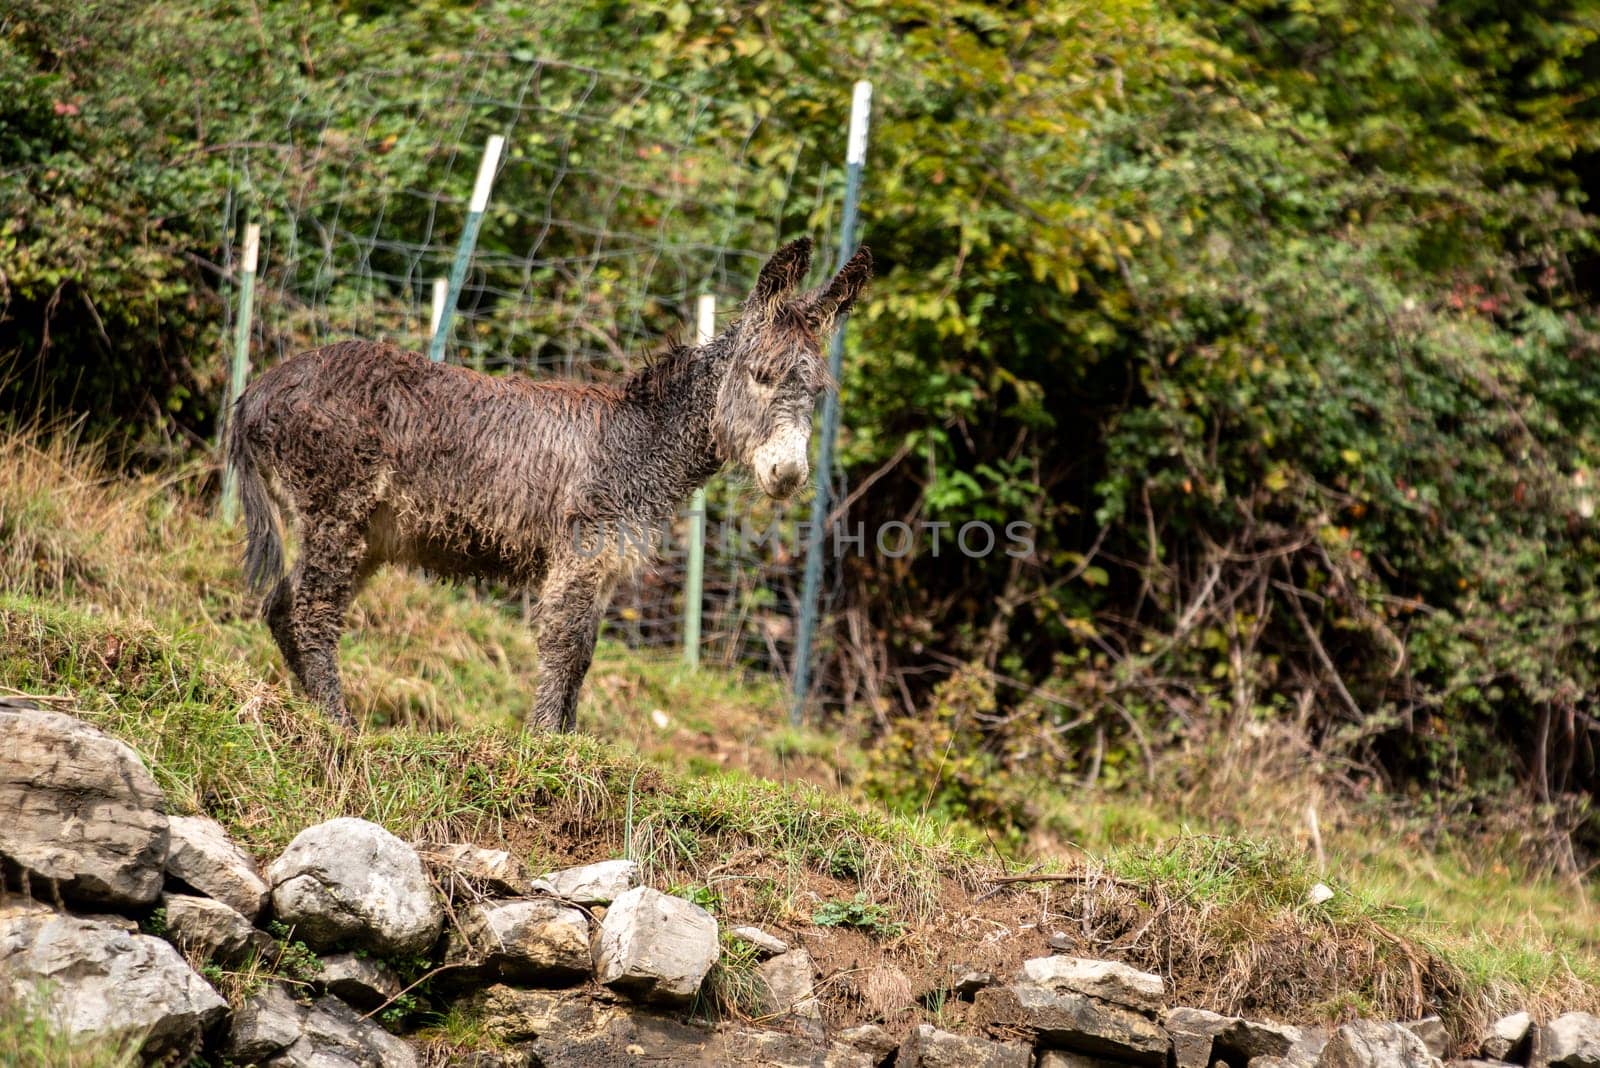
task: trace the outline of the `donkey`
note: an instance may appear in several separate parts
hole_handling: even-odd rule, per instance
[[[656,556],[662,532],[689,496],[727,462],[744,466],[767,496],[784,500],[804,482],[814,401],[831,382],[819,348],[871,279],[871,254],[862,247],[826,286],[808,293],[796,292],[810,265],[811,241],[804,238],[782,247],[764,266],[737,319],[703,347],[673,346],[615,386],[484,374],[379,343],[347,340],[297,355],[262,374],[240,397],[232,414],[226,453],[238,481],[247,531],[245,570],[253,588],[266,594],[262,612],[284,659],[308,695],[339,723],[350,726],[335,655],[347,608],[364,581],[384,562],[419,567],[446,578],[482,577],[538,592],[540,677],[529,720],[542,729],[574,730],[579,689],[591,662],[601,613],[614,587]],[[299,557],[285,575],[282,524],[285,514],[298,532]]]

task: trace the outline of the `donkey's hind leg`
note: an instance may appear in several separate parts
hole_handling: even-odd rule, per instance
[[[295,593],[295,580],[298,573],[297,569],[281,578],[269,594],[263,606],[263,613],[269,629],[286,663],[302,687],[306,685],[292,623],[292,618]]]
[[[294,569],[298,574],[290,623],[299,661],[298,673],[308,697],[320,704],[331,718],[345,726],[354,726],[343,697],[337,662],[337,649],[347,610],[367,569],[367,541],[363,523],[323,519],[305,526],[301,556]]]

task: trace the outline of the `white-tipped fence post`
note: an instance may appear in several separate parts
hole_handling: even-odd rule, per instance
[[[260,237],[260,225],[252,223],[247,225],[241,268],[229,391],[219,424],[224,436],[233,416],[233,409],[247,382],[249,367],[249,345],[252,326],[254,282],[258,264]],[[225,523],[231,525],[235,520],[237,512],[237,485],[231,469],[224,464],[222,488],[222,515]]]
[[[840,417],[840,400],[836,392],[826,392],[823,399],[822,421],[814,479],[815,492],[806,547],[806,562],[795,653],[791,722],[798,727],[802,720],[811,680],[811,660],[822,574],[826,523],[829,516],[834,444]],[[860,185],[865,159],[872,92],[871,82],[863,80],[854,84],[847,143],[847,178],[840,232],[840,264],[846,263],[855,250]],[[835,382],[841,381],[844,328],[842,323],[832,337],[829,356],[830,371]]]
[[[688,530],[688,564],[684,596],[683,649],[684,661],[690,669],[698,668],[701,638],[706,507],[705,489],[701,486],[691,497]],[[703,293],[697,301],[696,346],[704,346],[715,334],[715,296]]]
[[[442,360],[454,313],[472,255],[504,144],[504,137],[498,134],[489,136],[481,161],[461,238],[449,277],[444,305],[430,339],[429,358],[436,363]]]
[[[431,305],[429,325],[427,335],[430,345],[433,338],[438,335],[448,294],[448,279],[440,277],[433,280],[431,294]]]

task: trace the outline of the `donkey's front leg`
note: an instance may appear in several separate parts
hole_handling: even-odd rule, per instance
[[[586,571],[564,570],[558,561],[546,580],[539,598],[539,682],[530,721],[535,726],[548,730],[573,731],[576,725],[576,709],[581,685],[592,660],[603,603],[604,584],[601,577]]]

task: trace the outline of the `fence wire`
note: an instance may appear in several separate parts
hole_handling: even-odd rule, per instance
[[[238,238],[248,220],[263,226],[252,340],[252,373],[306,348],[353,335],[426,350],[433,281],[449,274],[483,145],[491,133],[507,138],[504,157],[455,314],[445,359],[493,372],[607,381],[623,375],[668,338],[688,338],[696,296],[713,293],[723,322],[734,314],[764,260],[782,241],[808,231],[831,249],[843,187],[843,161],[812,159],[757,102],[720,99],[658,81],[516,53],[465,53],[441,59],[435,77],[423,82],[391,72],[363,72],[292,108],[282,128],[261,129],[231,155],[235,182],[225,205],[224,232]],[[737,476],[719,476],[708,489],[701,662],[785,673],[790,669],[801,583],[793,526],[806,518],[807,498],[775,506]],[[674,553],[614,597],[604,632],[639,647],[675,648],[681,641],[686,555]],[[721,536],[743,529],[788,532],[776,540]]]

